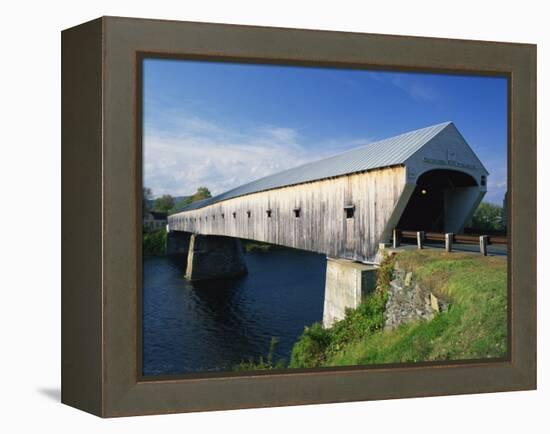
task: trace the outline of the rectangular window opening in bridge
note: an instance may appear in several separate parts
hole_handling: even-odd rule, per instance
[[[233,212],[232,214],[234,219],[236,219],[236,212]]]
[[[271,218],[272,214],[272,210],[271,209],[267,209],[269,210],[266,210],[267,217],[270,218]]]
[[[225,214],[223,213],[221,213],[221,218],[224,219],[225,218]]]
[[[347,205],[349,206],[345,206],[344,209],[346,215],[346,219],[350,219],[354,218],[355,206],[353,205]]]
[[[251,216],[251,211],[247,211],[247,217],[250,218]]]
[[[299,208],[294,208],[293,210],[295,218],[300,218],[301,214],[301,209]]]
[[[487,176],[483,175],[481,177],[481,186],[486,186],[486,177]]]

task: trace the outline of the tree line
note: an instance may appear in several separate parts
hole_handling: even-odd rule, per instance
[[[506,229],[505,209],[501,206],[486,202],[482,202],[475,211],[469,226],[474,229],[481,230],[502,231]]]
[[[146,187],[143,188],[143,213],[152,211],[159,212],[165,212],[169,214],[176,212],[188,205],[195,202],[212,197],[211,193],[207,187],[201,186],[197,188],[195,193],[182,199],[178,200],[171,195],[167,194],[161,196],[153,200],[153,193],[151,189]]]

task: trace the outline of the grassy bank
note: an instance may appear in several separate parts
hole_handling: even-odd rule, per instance
[[[143,232],[143,238],[142,247],[144,256],[158,256],[166,254],[166,242],[167,234],[165,229],[160,229],[160,230],[149,232]]]
[[[383,331],[383,316],[386,297],[384,288],[387,283],[390,265],[387,261],[382,269],[378,290],[365,301],[358,309],[348,312],[345,318],[329,329],[323,329],[319,323],[306,329],[294,346],[289,366],[294,368],[443,360],[471,359],[504,356],[506,351],[507,316],[506,289],[506,262],[504,258],[458,253],[445,254],[440,251],[423,250],[401,253],[398,257],[399,267],[412,271],[419,284],[435,294],[451,302],[448,312],[437,314],[432,321],[407,324],[390,331]]]

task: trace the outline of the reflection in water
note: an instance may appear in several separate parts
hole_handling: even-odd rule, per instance
[[[183,270],[180,265],[164,257],[144,258],[143,293],[143,375],[164,375],[213,370],[227,370],[241,361],[266,355],[272,336],[280,339],[275,354],[275,359],[288,359],[293,344],[305,326],[322,320],[322,314],[326,261],[324,256],[295,250],[277,250],[272,252],[250,253],[245,254],[249,274],[243,278],[196,283],[190,283],[183,278]]]

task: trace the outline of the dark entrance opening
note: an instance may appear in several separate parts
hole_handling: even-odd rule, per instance
[[[450,197],[449,192],[455,189],[460,188],[477,186],[476,182],[471,176],[459,171],[437,169],[426,172],[418,178],[416,187],[398,223],[397,228],[403,230],[425,231],[436,232],[444,232],[445,212],[445,205],[446,198]]]

